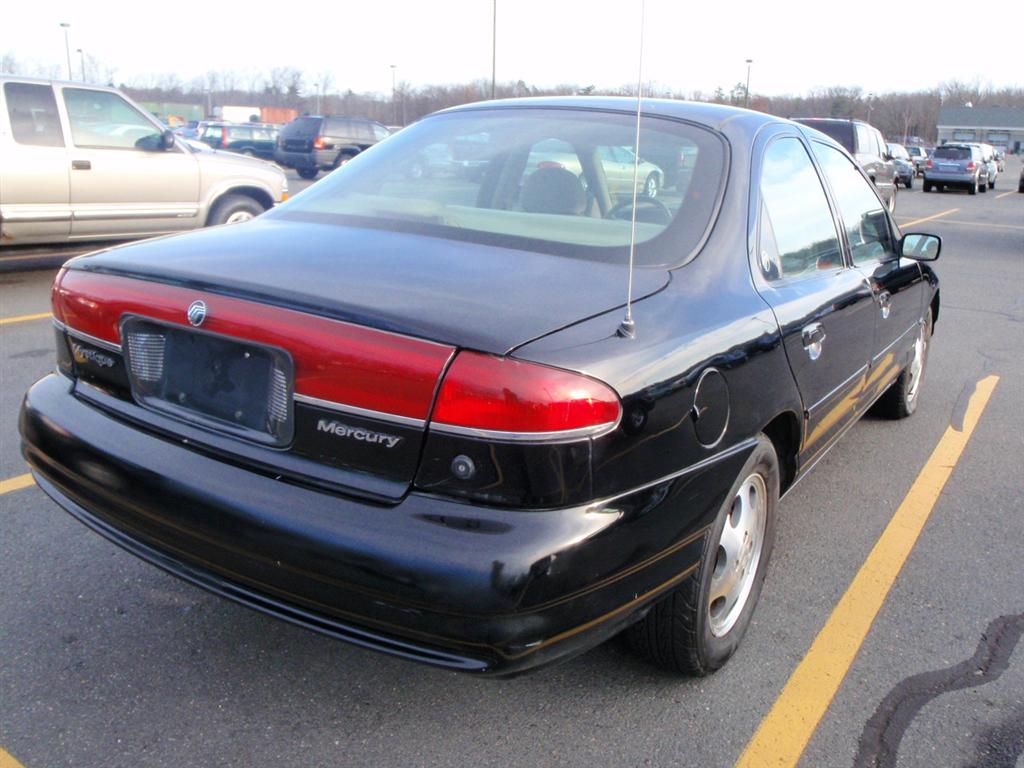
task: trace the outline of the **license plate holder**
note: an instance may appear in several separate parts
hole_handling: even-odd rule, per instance
[[[142,406],[209,429],[259,443],[280,447],[291,442],[294,430],[293,403],[294,364],[287,350],[241,339],[129,315],[121,323],[122,346],[133,398]]]

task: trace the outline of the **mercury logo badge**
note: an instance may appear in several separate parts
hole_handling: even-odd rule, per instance
[[[203,324],[207,315],[207,308],[205,304],[202,300],[197,300],[190,305],[187,311],[187,317],[191,325],[197,327]]]
[[[403,441],[402,437],[350,426],[336,420],[319,419],[317,425],[317,431],[331,434],[338,437],[349,438],[362,442],[382,445],[389,449],[393,448]]]

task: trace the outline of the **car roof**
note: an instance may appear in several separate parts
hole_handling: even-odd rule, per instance
[[[651,98],[643,98],[641,107],[643,114],[688,120],[719,130],[725,123],[738,118],[744,118],[758,125],[788,121],[783,118],[733,106],[701,102]],[[573,97],[535,97],[476,102],[449,108],[440,112],[445,113],[490,109],[521,108],[547,108],[578,109],[635,113],[637,104],[636,97],[577,96]]]
[[[44,85],[68,87],[87,88],[94,90],[114,92],[121,93],[119,89],[112,86],[96,85],[79,81],[52,79],[6,74],[0,74],[0,83],[14,82]]]

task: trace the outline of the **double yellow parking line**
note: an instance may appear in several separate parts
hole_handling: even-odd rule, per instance
[[[40,313],[0,318],[0,326],[44,319],[52,316],[50,312]]]

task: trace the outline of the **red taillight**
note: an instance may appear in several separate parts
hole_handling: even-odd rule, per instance
[[[323,137],[318,137],[314,140],[313,145],[314,149],[321,150],[325,148],[325,143]]]
[[[223,127],[222,130],[221,142],[222,148],[228,148],[229,144],[228,133],[228,129],[225,127]]]
[[[456,357],[444,379],[432,417],[432,426],[443,431],[498,433],[492,437],[514,436],[529,439],[531,435],[575,431],[598,432],[617,424],[621,409],[618,396],[608,385],[580,374],[528,362],[463,351]]]
[[[54,314],[72,330],[118,346],[121,342],[120,323],[124,315],[136,315],[188,327],[187,310],[194,301],[202,299],[207,307],[202,330],[282,348],[292,356],[295,373],[294,390],[300,396],[422,421],[426,421],[438,378],[454,351],[452,347],[260,303],[165,284],[69,269],[54,287]]]
[[[928,158],[926,162],[926,168],[930,169],[933,168],[933,162],[931,158]]]
[[[51,303],[52,313],[55,319],[59,322],[64,323],[65,319],[59,291],[60,285],[67,270],[65,268],[61,268],[55,278],[51,288]]]
[[[976,163],[972,160],[967,163],[966,170],[971,171],[975,170],[977,166],[976,167]]]
[[[555,168],[560,169],[564,169],[565,167],[562,163],[555,161],[542,161],[538,163],[538,169]]]

